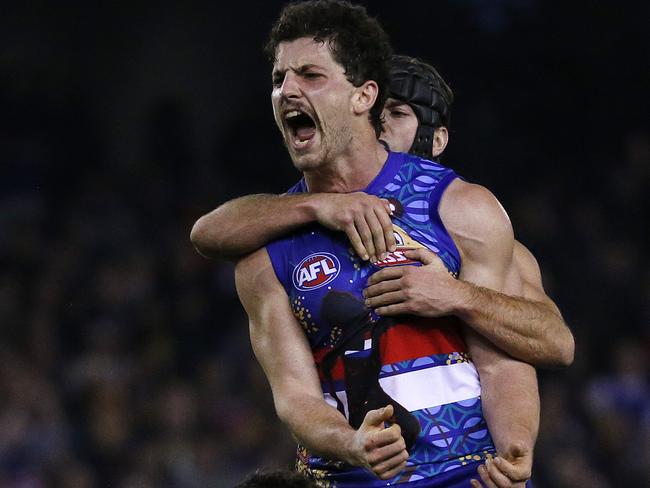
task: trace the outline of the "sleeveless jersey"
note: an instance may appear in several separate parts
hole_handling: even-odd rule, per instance
[[[287,292],[293,312],[307,335],[320,376],[325,400],[350,419],[348,400],[351,393],[346,389],[346,369],[340,356],[331,366],[330,375],[324,375],[323,360],[339,339],[362,316],[377,326],[384,319],[365,307],[362,294],[370,275],[385,266],[420,265],[405,257],[404,249],[425,247],[437,254],[452,274],[457,277],[460,270],[460,255],[438,214],[438,204],[445,189],[458,175],[437,163],[402,153],[390,153],[381,171],[364,191],[389,200],[397,207],[392,218],[398,248],[383,261],[375,263],[364,262],[354,253],[344,233],[330,231],[318,225],[308,226],[268,245],[267,250],[277,277]],[[476,477],[476,464],[495,451],[482,412],[478,374],[469,356],[456,319],[452,317],[429,319],[404,316],[394,318],[378,343],[380,361],[379,386],[414,416],[420,424],[420,432],[411,450],[407,467],[393,480],[380,480],[367,470],[313,455],[299,446],[297,467],[325,487],[340,488],[388,486],[398,484],[410,488],[468,486],[470,477]],[[374,336],[368,336],[354,347],[346,349],[343,354],[351,357],[368,355]],[[302,179],[289,193],[307,192],[305,183]]]

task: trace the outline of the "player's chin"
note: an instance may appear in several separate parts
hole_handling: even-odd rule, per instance
[[[322,160],[322,156],[318,150],[294,152],[290,147],[290,153],[294,166],[300,171],[304,171],[316,168]]]

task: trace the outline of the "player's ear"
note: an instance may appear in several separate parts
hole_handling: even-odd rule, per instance
[[[442,126],[435,129],[433,137],[432,146],[432,156],[435,157],[439,156],[445,149],[447,145],[448,141],[448,131],[446,127]]]
[[[354,114],[359,115],[366,113],[373,107],[378,95],[378,86],[376,82],[371,80],[369,80],[355,88],[351,101],[351,107]]]

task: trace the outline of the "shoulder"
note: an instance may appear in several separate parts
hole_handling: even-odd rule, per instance
[[[485,248],[499,248],[500,252],[506,255],[512,256],[514,243],[514,234],[510,220],[505,210],[493,193],[483,186],[466,182],[456,178],[447,188],[440,201],[439,211],[442,221],[459,248],[462,255],[473,254]]]
[[[276,276],[268,254],[266,248],[262,248],[246,256],[237,262],[235,269],[235,279],[237,291],[244,308],[250,313],[251,309],[270,298],[276,295],[285,293],[283,288]]]

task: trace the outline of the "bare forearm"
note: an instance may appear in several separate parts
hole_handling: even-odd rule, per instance
[[[513,444],[519,444],[532,452],[538,434],[539,416],[539,397],[535,372],[534,368],[528,364],[514,360],[508,359],[481,371],[481,384],[483,412],[487,422],[498,453],[502,455],[511,451]]]
[[[559,313],[546,303],[508,295],[464,282],[467,298],[460,303],[454,312],[464,322],[505,352],[516,358],[538,367],[550,367],[567,366],[573,361],[573,336]]]
[[[539,423],[539,396],[535,369],[530,365],[507,356],[474,330],[466,326],[464,333],[471,356],[479,374],[481,385],[481,396],[483,412],[498,453],[504,455],[513,451],[513,447],[518,445],[532,453],[537,436]]]
[[[330,459],[341,460],[354,465],[359,465],[359,460],[355,459],[351,449],[355,431],[339,411],[330,406],[320,399],[297,395],[292,398],[286,397],[275,403],[279,417],[288,427],[299,443],[309,449],[313,454]]]
[[[309,204],[312,199],[312,195],[285,195],[260,194],[241,197],[226,203],[200,218],[193,227],[191,234],[191,241],[199,252],[206,257],[217,259],[234,259],[258,249],[278,237],[314,220],[313,206]]]

